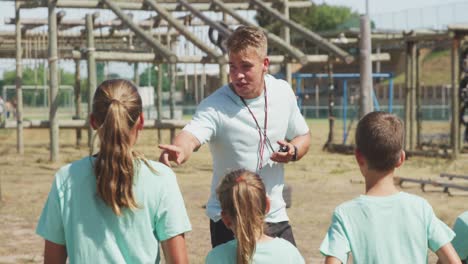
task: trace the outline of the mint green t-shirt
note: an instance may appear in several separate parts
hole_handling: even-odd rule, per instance
[[[281,238],[275,238],[266,242],[257,243],[252,263],[259,264],[300,264],[305,263],[303,258],[296,247],[289,242]],[[236,264],[237,256],[237,240],[232,240],[216,247],[210,251],[206,258],[206,264]]]
[[[458,217],[454,225],[453,229],[456,234],[456,236],[452,242],[453,246],[462,260],[468,261],[468,211],[466,211]]]
[[[362,195],[337,207],[334,212],[331,225],[321,245],[320,250],[323,255],[336,257],[346,264],[348,257],[348,253],[352,252],[354,264],[360,264],[377,263],[381,264],[390,263],[412,264],[427,263],[428,255],[428,248],[434,252],[453,239],[454,233],[448,226],[437,218],[428,202],[421,197],[403,192],[383,197],[379,197]]]
[[[62,167],[56,174],[47,201],[40,217],[36,232],[45,239],[57,244],[65,245],[70,263],[159,263],[159,242],[191,230],[191,226],[186,211],[183,199],[178,186],[175,175],[171,169],[161,163],[149,161],[151,165],[158,173],[154,173],[142,162],[138,162],[140,165],[133,186],[133,193],[139,208],[134,210],[124,209],[121,216],[115,215],[111,208],[105,204],[96,191],[96,181],[93,169],[94,158],[87,157]]]

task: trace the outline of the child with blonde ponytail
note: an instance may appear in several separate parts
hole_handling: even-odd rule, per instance
[[[222,213],[221,211],[222,220],[227,227],[233,231],[235,239],[216,247],[210,251],[206,259],[206,264],[247,264],[252,263],[263,264],[299,264],[304,263],[304,259],[300,254],[296,247],[289,242],[281,238],[273,238],[265,234],[265,224],[264,220],[270,206],[262,179],[255,173],[242,169],[231,172],[226,175],[217,189],[218,197],[221,205]]]
[[[160,259],[159,245],[161,245],[167,263],[188,263],[184,233],[192,230],[174,172],[162,163],[147,160],[132,149],[144,124],[141,98],[134,84],[127,80],[118,79],[105,81],[98,86],[93,99],[92,112],[90,116],[90,124],[97,132],[100,143],[98,154],[89,156],[62,167],[56,174],[49,195],[38,224],[36,232],[45,239],[44,263],[66,263],[67,257],[70,263],[159,263]]]

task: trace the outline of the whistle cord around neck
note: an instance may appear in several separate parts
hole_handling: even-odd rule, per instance
[[[272,151],[274,151],[271,145],[271,143],[267,136],[267,132],[268,110],[268,104],[267,95],[266,84],[264,87],[264,126],[263,131],[261,128],[256,117],[246,102],[245,99],[240,96],[239,96],[244,105],[246,106],[254,121],[258,130],[260,139],[260,146],[259,155],[260,161],[258,166],[258,170],[261,170],[263,167],[263,159],[265,146],[268,144]]]

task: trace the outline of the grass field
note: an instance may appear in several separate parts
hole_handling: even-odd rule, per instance
[[[38,263],[42,261],[43,240],[34,233],[37,221],[48,193],[55,171],[64,164],[80,158],[88,154],[88,149],[84,145],[79,148],[75,148],[75,132],[71,130],[60,131],[60,162],[49,163],[49,131],[45,129],[25,129],[25,155],[16,154],[16,130],[0,130],[0,177],[2,201],[0,208],[0,263]],[[293,205],[288,211],[298,246],[307,263],[317,263],[322,259],[318,249],[328,227],[333,209],[339,204],[364,192],[364,186],[361,182],[362,178],[352,156],[332,154],[320,150],[326,140],[328,129],[326,120],[309,120],[312,133],[312,142],[310,152],[300,161],[286,165],[286,182],[292,186]],[[208,197],[212,166],[208,148],[204,145],[187,163],[174,169],[177,175],[194,230],[187,235],[187,242],[191,263],[203,263],[205,255],[210,249],[208,220],[202,208]],[[439,173],[444,172],[468,174],[468,157],[465,153],[460,159],[454,161],[432,158],[411,158],[395,173],[401,176],[417,178],[438,178]],[[403,190],[422,196],[432,204],[436,213],[445,223],[452,226],[457,215],[468,209],[467,196],[450,196],[441,192],[441,188],[435,188],[423,193],[417,185],[407,184]],[[155,130],[144,130],[136,147],[149,158],[157,160],[159,155]],[[449,124],[426,123],[424,129],[428,131],[449,127]],[[336,142],[341,142],[341,132],[336,130]],[[435,263],[434,253],[430,255],[430,263]],[[168,132],[163,138],[163,142],[168,142]]]

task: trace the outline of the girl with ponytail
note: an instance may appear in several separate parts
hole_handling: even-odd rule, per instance
[[[96,155],[86,157],[63,167],[58,171],[39,221],[36,232],[45,239],[44,263],[65,263],[68,257],[70,263],[159,263],[160,259],[159,245],[161,244],[167,263],[188,263],[184,233],[191,230],[190,224],[174,172],[161,163],[148,160],[132,149],[144,124],[141,98],[134,84],[127,80],[118,79],[105,81],[98,86],[93,99],[92,112],[90,116],[90,125],[97,131],[96,135],[99,139],[99,150]]]
[[[265,234],[265,224],[264,220],[270,206],[263,182],[257,174],[243,169],[239,169],[231,172],[224,177],[217,189],[218,196],[222,210],[221,215],[223,223],[234,233],[235,239],[218,246],[211,250],[206,259],[206,264],[248,264],[252,263],[265,264],[299,264],[304,263],[304,259],[300,254],[296,247],[289,242],[281,238],[273,238]]]

